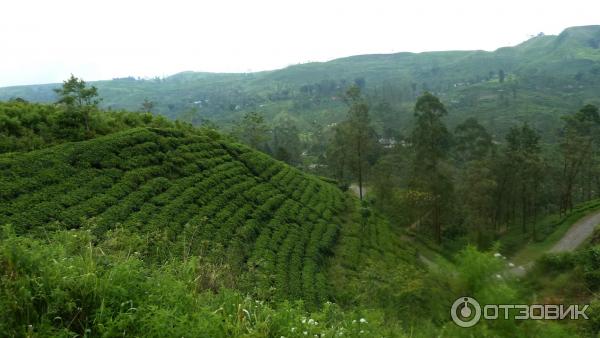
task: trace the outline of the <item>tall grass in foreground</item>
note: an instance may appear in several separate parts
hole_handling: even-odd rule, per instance
[[[139,254],[129,250],[126,238],[110,239],[113,249],[116,241],[123,240],[119,250],[112,250],[106,241],[94,246],[90,232],[84,230],[60,231],[50,235],[47,240],[16,236],[9,227],[5,227],[0,246],[0,336],[35,337],[49,336],[70,337],[78,336],[89,337],[141,336],[150,337],[312,337],[364,336],[369,337],[387,335],[388,330],[381,326],[381,314],[375,311],[344,311],[334,304],[327,302],[317,311],[308,313],[301,302],[268,303],[250,298],[236,291],[217,286],[217,291],[207,288],[205,282],[210,274],[219,274],[215,267],[209,268],[197,257],[184,260],[174,260],[158,266],[149,266]]]

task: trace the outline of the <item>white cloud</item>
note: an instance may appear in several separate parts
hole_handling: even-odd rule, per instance
[[[168,75],[184,70],[238,72],[273,69],[308,61],[322,61],[355,54],[442,50],[477,49],[493,50],[499,47],[516,44],[539,32],[554,34],[569,26],[597,23],[600,3],[587,0],[555,1],[469,1],[465,0],[443,1],[384,1],[380,0],[358,1],[341,0],[267,1],[224,0],[208,1],[147,1],[5,0],[0,3],[0,86],[62,81],[71,73],[89,80],[108,79],[114,77]]]

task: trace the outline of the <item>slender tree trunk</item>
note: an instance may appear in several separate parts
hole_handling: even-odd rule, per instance
[[[567,184],[566,182],[567,178],[567,160],[566,155],[563,164],[563,178],[564,182],[563,183],[563,187],[561,193],[560,209],[559,213],[561,217],[562,216],[567,213],[566,212],[566,206],[567,200],[566,202]]]
[[[532,232],[533,240],[536,241],[537,239],[536,225],[537,219],[537,202],[539,183],[536,176],[533,187],[533,193],[531,207],[533,216],[532,225]]]
[[[593,165],[592,154],[591,154],[587,170],[587,193],[586,200],[588,200],[588,201],[592,199],[592,183],[593,179],[592,168]]]
[[[344,170],[346,163],[346,152],[344,151],[343,150],[342,155],[339,168],[339,178],[342,183],[344,180]]]
[[[483,249],[482,232],[482,224],[479,224],[478,229],[477,240],[479,249]]]
[[[88,133],[90,132],[89,121],[89,110],[88,112],[86,108],[86,111],[84,113],[84,120],[86,131],[86,133]]]
[[[527,201],[525,184],[523,182],[522,184],[521,195],[522,201],[521,199],[522,205],[522,231],[524,233],[526,233],[527,229],[526,228],[526,221],[527,205]]]
[[[439,202],[438,203],[437,197],[435,197],[434,208],[434,225],[436,236],[437,243],[440,244],[442,243],[441,232],[441,226],[439,218],[440,217],[440,213]]]
[[[363,199],[363,190],[362,171],[362,163],[361,144],[359,140],[358,147],[358,171],[359,195],[361,202]]]
[[[511,206],[510,211],[511,213],[510,218],[510,222],[511,224],[515,224],[516,222],[516,215],[517,203],[517,199],[514,197],[512,197],[511,200]],[[516,189],[512,188],[513,192],[516,192]]]

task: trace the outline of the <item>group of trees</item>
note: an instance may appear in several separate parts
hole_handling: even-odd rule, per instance
[[[455,206],[460,208],[453,223],[462,223],[475,230],[479,245],[484,245],[484,232],[490,240],[508,230],[510,226],[520,225],[521,232],[533,240],[538,240],[537,224],[541,214],[559,212],[563,214],[572,209],[574,204],[600,196],[598,157],[597,148],[600,125],[597,107],[588,105],[575,114],[564,116],[565,123],[559,130],[559,144],[542,143],[539,133],[527,124],[512,127],[505,137],[504,142],[498,144],[492,143],[488,133],[481,126],[477,126],[472,120],[468,120],[456,129],[454,141],[454,152],[458,154],[470,148],[470,152],[474,154],[471,158],[456,156],[453,164],[456,174],[455,184],[461,187],[461,193],[455,201]],[[473,142],[464,148],[464,128],[470,124],[472,130],[479,130],[480,137],[469,137]]]
[[[347,119],[336,125],[328,146],[327,157],[330,175],[343,182],[356,182],[361,200],[366,179],[374,193],[370,195],[378,206],[399,223],[416,227],[428,233],[440,243],[444,237],[455,238],[461,237],[485,247],[501,234],[518,229],[528,238],[539,239],[537,225],[541,215],[553,212],[567,212],[576,203],[600,196],[600,174],[598,146],[600,142],[600,119],[597,106],[586,105],[579,112],[564,117],[564,125],[558,130],[560,144],[542,143],[540,133],[526,123],[513,126],[502,140],[497,140],[474,118],[469,118],[450,132],[443,119],[448,113],[442,102],[435,96],[427,92],[420,96],[415,105],[412,131],[408,137],[391,147],[385,147],[380,143],[370,121],[368,103],[360,94],[359,88],[351,87],[346,93],[346,99],[349,104]]]
[[[298,165],[301,163],[302,143],[300,139],[300,133],[296,124],[290,117],[286,116],[278,119],[270,125],[267,123],[263,115],[257,112],[250,112],[245,114],[241,120],[237,122],[232,131],[233,136],[248,145],[271,155],[277,159],[293,165]]]
[[[565,125],[562,131],[560,147],[563,159],[562,168],[562,172],[560,210],[563,213],[573,208],[573,196],[576,189],[579,188],[581,195],[584,199],[591,199],[595,189],[597,194],[598,186],[594,187],[594,183],[598,183],[598,147],[600,144],[600,117],[598,107],[591,105],[586,105],[580,111],[573,115],[565,116],[564,121]]]
[[[350,178],[357,181],[360,199],[363,200],[363,186],[367,169],[370,163],[373,163],[374,151],[377,141],[376,134],[370,123],[369,106],[364,98],[358,85],[353,85],[346,92],[345,99],[349,106],[347,118],[343,121],[334,127],[334,134],[329,146],[327,156],[334,175],[338,180],[344,180]]]

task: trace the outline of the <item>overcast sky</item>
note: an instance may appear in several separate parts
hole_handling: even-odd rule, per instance
[[[389,1],[373,0],[356,1],[346,0],[273,0],[158,1],[110,0],[1,0],[0,8],[0,86],[56,82],[66,79],[71,73],[88,81],[127,76],[164,76],[187,70],[219,72],[246,72],[281,68],[289,65],[311,61],[323,61],[356,54],[479,49],[490,50],[517,44],[540,32],[555,34],[570,26],[600,24],[600,0],[537,1],[519,0],[438,0]]]

